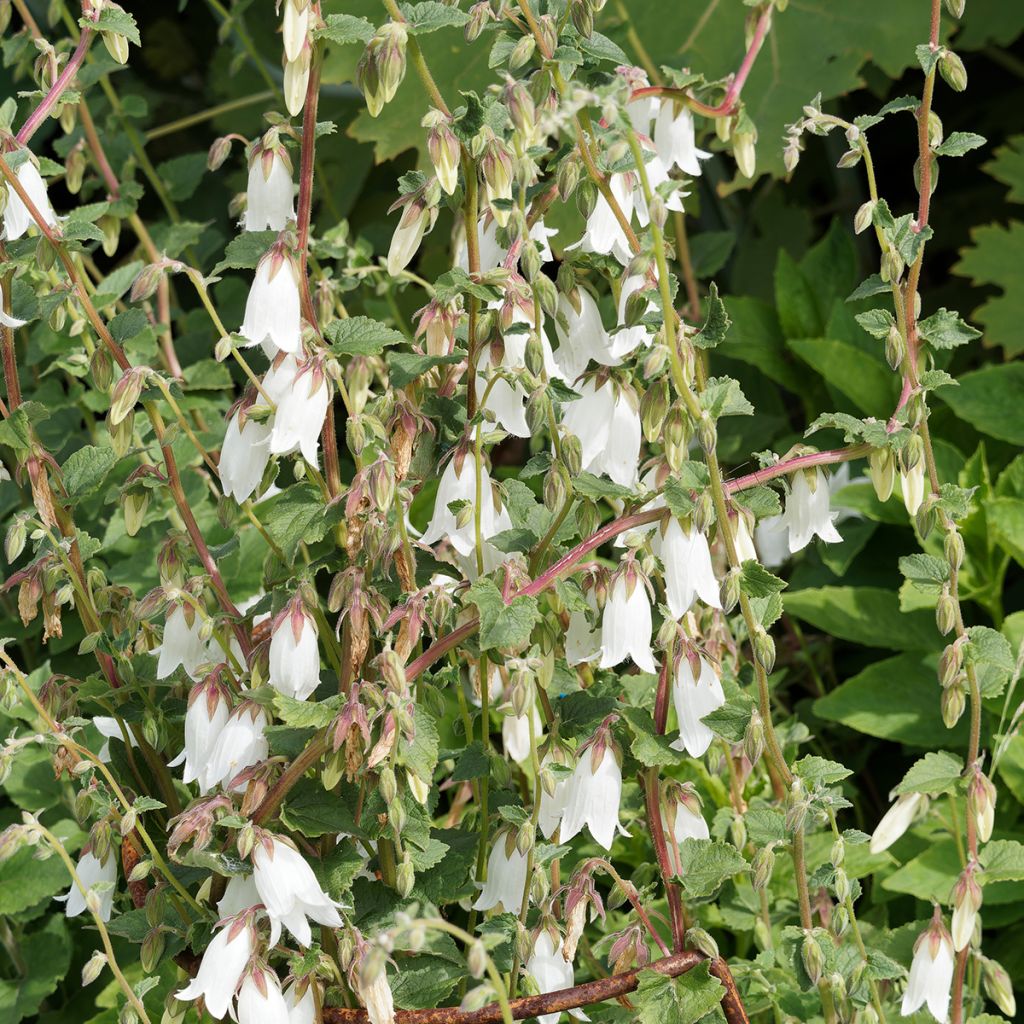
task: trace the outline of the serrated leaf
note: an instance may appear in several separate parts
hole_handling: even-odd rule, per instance
[[[337,45],[347,45],[353,43],[367,43],[373,37],[375,30],[373,25],[365,18],[344,14],[330,14],[325,17],[323,26],[313,31],[314,38],[323,38]]]
[[[988,884],[1001,881],[1024,881],[1024,844],[1014,840],[993,840],[983,846],[979,856],[984,872],[984,883]]]
[[[479,640],[481,649],[485,651],[497,647],[516,647],[525,645],[529,640],[533,628],[540,619],[540,613],[536,599],[528,596],[516,596],[509,604],[505,603],[497,586],[492,580],[484,577],[477,580],[466,594],[466,602],[476,605],[480,618]]]
[[[855,319],[862,328],[877,339],[885,339],[895,321],[892,313],[885,309],[873,309],[855,315]]]
[[[932,151],[937,155],[943,157],[960,157],[973,150],[985,145],[987,141],[984,136],[974,133],[957,131],[952,133],[938,146]]]
[[[680,858],[681,868],[678,879],[691,898],[701,898],[711,896],[727,879],[750,870],[745,858],[733,845],[711,840],[688,838],[680,846]]]
[[[278,238],[278,233],[274,231],[244,232],[234,237],[227,245],[223,259],[215,267],[211,276],[217,276],[228,269],[245,270],[254,269],[259,261]]]
[[[934,751],[928,753],[912,765],[902,780],[892,791],[894,795],[909,793],[918,793],[933,795],[954,791],[960,779],[963,769],[963,761],[959,756],[943,751]]]
[[[655,971],[645,971],[640,975],[639,984],[633,999],[636,1006],[635,1021],[639,1024],[693,1024],[710,1013],[719,1005],[724,994],[724,987],[710,972],[710,961],[703,961],[690,970],[672,979]]]
[[[731,323],[723,303],[719,296],[716,284],[712,282],[709,286],[709,292],[706,302],[706,317],[705,322],[701,329],[693,338],[693,344],[699,348],[708,349],[715,347],[725,340]]]
[[[290,564],[294,562],[302,541],[315,542],[323,537],[327,528],[323,498],[317,489],[308,485],[290,487],[261,506],[260,519],[274,540],[283,551]]]
[[[412,4],[404,3],[400,5],[402,12],[406,19],[409,33],[413,35],[422,35],[431,33],[443,28],[464,26],[470,17],[458,8],[441,3],[436,0],[423,0],[423,2]]]
[[[324,330],[324,336],[331,345],[331,352],[338,357],[354,355],[379,355],[389,346],[401,344],[406,340],[404,335],[399,331],[371,318],[364,316],[356,316],[345,319],[333,320]]]
[[[981,332],[964,322],[957,313],[943,307],[925,319],[918,322],[918,334],[936,349],[951,349],[967,343],[981,336]]]
[[[753,415],[754,409],[743,393],[738,381],[729,377],[709,378],[700,398],[701,407],[715,419],[725,416],[736,415]]]
[[[622,500],[631,498],[634,494],[631,489],[588,472],[582,472],[572,479],[573,488],[577,494],[595,500],[607,498]]]
[[[68,457],[61,469],[62,478],[69,497],[73,502],[98,490],[119,460],[112,448],[86,445]]]
[[[850,776],[854,772],[841,764],[816,755],[806,755],[793,765],[793,771],[810,786],[818,784],[823,785],[832,785]]]
[[[751,597],[766,597],[787,588],[788,583],[773,574],[759,563],[751,559],[743,562],[740,580],[740,586],[742,591]]]
[[[392,387],[399,388],[404,387],[417,380],[433,367],[458,363],[463,357],[457,354],[439,356],[423,355],[407,352],[392,352],[388,353],[386,359],[389,370],[389,379]]]

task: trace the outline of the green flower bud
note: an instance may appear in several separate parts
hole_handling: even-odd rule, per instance
[[[956,92],[963,92],[967,86],[967,73],[963,62],[960,57],[950,50],[945,50],[938,64],[939,73],[948,85]]]

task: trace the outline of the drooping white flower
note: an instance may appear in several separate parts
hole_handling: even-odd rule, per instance
[[[244,977],[238,992],[237,1004],[234,1016],[238,1024],[290,1024],[288,1007],[281,990],[280,984],[275,973],[255,965]]]
[[[530,712],[520,716],[511,713],[504,716],[502,724],[502,737],[505,754],[518,764],[523,764],[529,761],[531,755],[530,732],[530,722],[527,716]],[[542,739],[542,721],[535,707],[531,711],[534,723],[534,734],[538,745]]]
[[[481,216],[478,227],[478,242],[480,271],[485,272],[496,269],[502,265],[508,254],[508,249],[497,240],[498,225],[488,210]],[[529,231],[529,238],[538,244],[542,262],[549,262],[554,258],[548,239],[558,234],[558,229],[547,229],[541,218],[533,224]],[[469,271],[468,246],[464,237],[458,247],[457,265],[464,270]]]
[[[920,793],[905,793],[899,795],[876,826],[870,842],[870,852],[874,854],[880,853],[887,849],[906,833],[916,817],[925,797]]]
[[[584,235],[578,242],[565,248],[569,250],[579,247],[584,251],[613,255],[621,264],[626,265],[632,257],[632,250],[627,236],[604,196],[599,194],[588,221]],[[631,218],[634,207],[634,183],[632,174],[619,173],[610,175],[609,184],[610,190],[627,222]]]
[[[525,408],[528,395],[521,384],[502,377],[495,379],[490,371],[495,368],[490,345],[482,349],[478,360],[475,381],[478,402],[482,403],[481,407],[492,414],[498,426],[513,436],[527,439],[532,435],[526,419]],[[507,351],[499,366],[509,369],[513,369],[508,363]]]
[[[785,516],[781,514],[763,518],[757,522],[754,536],[757,552],[763,565],[769,568],[774,568],[783,565],[790,555],[788,539],[789,529]]]
[[[741,563],[750,560],[757,561],[757,554],[746,517],[741,513],[732,518],[732,524],[734,528],[734,539],[738,559]]]
[[[572,962],[567,962],[563,955],[561,939],[555,944],[547,929],[542,929],[535,941],[532,953],[526,965],[526,971],[533,979],[540,993],[544,994],[572,987],[574,983],[574,971]],[[559,1012],[541,1014],[538,1018],[539,1024],[556,1024],[560,1016]],[[578,1020],[585,1021],[591,1019],[581,1010],[576,1008],[567,1012]]]
[[[271,358],[279,350],[293,355],[299,351],[301,344],[301,310],[297,270],[292,260],[280,246],[274,246],[258,263],[253,282],[248,295],[243,322],[239,331],[251,345],[262,345]]]
[[[222,445],[218,468],[224,494],[241,504],[256,492],[262,480],[271,456],[269,442],[272,428],[270,422],[259,422],[255,419],[243,416],[242,410],[237,410],[229,420]]]
[[[279,145],[257,147],[251,156],[248,176],[246,208],[243,217],[244,231],[260,231],[265,230],[282,231],[290,220],[295,218],[293,193],[292,170],[286,151]]]
[[[308,918],[326,927],[340,928],[342,922],[336,904],[324,893],[308,863],[294,848],[270,833],[263,833],[258,839],[253,851],[254,881],[271,922],[270,946],[276,945],[283,924],[303,949],[311,943],[311,931]]]
[[[560,292],[556,332],[560,344],[553,356],[564,378],[571,387],[575,387],[577,379],[583,374],[591,360],[606,365],[615,365],[620,361],[611,355],[608,335],[604,328],[596,301],[588,291],[578,287],[574,293],[579,310],[568,295]],[[566,327],[561,323],[564,317]]]
[[[709,545],[706,537],[694,526],[685,529],[675,517],[670,517],[663,534],[655,530],[652,546],[664,564],[667,602],[673,617],[679,620],[689,609],[697,597],[711,608],[721,608],[719,584],[713,570]]]
[[[611,587],[603,613],[601,631],[602,654],[600,668],[611,668],[630,658],[645,672],[656,673],[657,668],[651,649],[652,622],[650,601],[644,581],[637,576],[632,568],[626,568],[616,577]]]
[[[454,502],[463,501],[476,505],[476,465],[473,456],[467,455],[461,460],[457,454],[446,466],[438,487],[432,518],[420,541],[430,546],[445,538],[460,555],[468,556],[475,551],[475,524],[472,515],[462,527],[458,526],[456,514],[447,507]],[[504,530],[510,529],[512,525],[507,509],[496,507],[490,479],[486,467],[482,465],[480,484],[480,516],[481,536],[485,540]]]
[[[305,700],[316,690],[320,680],[320,663],[317,628],[313,617],[307,613],[300,597],[296,596],[286,606],[278,617],[272,630],[269,654],[269,683],[280,693],[299,700]]]
[[[27,321],[18,319],[6,313],[3,307],[4,303],[4,299],[2,287],[0,287],[0,325],[13,329],[23,326]]]
[[[697,148],[695,141],[695,127],[692,113],[684,104],[677,105],[671,101],[662,101],[659,105],[653,140],[659,158],[666,168],[678,167],[684,173],[695,177],[701,174],[700,160],[710,159],[711,154]]]
[[[175,993],[175,998],[182,1001],[191,1001],[200,997],[204,999],[207,1012],[216,1019],[224,1019],[254,949],[254,936],[250,918],[238,917],[217,932],[205,950],[197,973],[187,987]]]
[[[503,911],[517,914],[521,907],[527,876],[527,856],[520,853],[516,846],[514,833],[508,832],[500,835],[494,842],[489,855],[486,881],[482,884],[480,894],[473,905],[475,910],[484,911],[492,909],[500,904]]]
[[[220,921],[235,916],[259,904],[261,899],[251,874],[247,875],[234,875],[229,878],[224,894],[217,904],[217,913]]]
[[[691,784],[687,784],[679,795],[676,804],[676,811],[673,823],[673,834],[677,844],[682,844],[687,838],[708,839],[710,835],[707,823],[701,812],[701,802]]]
[[[978,919],[978,915],[983,899],[982,889],[974,876],[978,866],[978,861],[971,859],[954,886],[951,896],[952,909],[951,934],[954,951],[959,952],[967,947],[973,939]]]
[[[110,920],[117,877],[117,858],[113,852],[108,851],[106,860],[101,862],[93,853],[91,848],[86,848],[81,854],[76,866],[76,872],[85,892],[84,894],[76,882],[72,883],[67,893],[54,899],[65,903],[65,915],[70,918],[78,916],[87,910],[86,893],[99,885],[109,886],[96,894],[99,898],[99,918],[105,922]]]
[[[97,756],[102,763],[108,763],[111,759],[109,741],[112,739],[123,742],[126,734],[122,731],[121,726],[116,718],[105,716],[94,716],[92,720],[93,725],[105,740],[97,754]],[[128,744],[133,747],[138,745],[131,732],[127,731]]]
[[[901,1015],[909,1016],[925,1005],[939,1024],[947,1024],[952,982],[955,963],[952,941],[937,910],[933,921],[917,940],[908,980],[901,1007]]]
[[[57,217],[48,198],[47,186],[36,165],[30,157],[21,163],[16,173],[19,182],[36,210],[48,226],[53,227],[57,225]],[[35,221],[21,197],[12,189],[8,189],[7,203],[3,211],[4,239],[10,241],[20,238]]]
[[[568,664],[572,666],[593,661],[602,655],[601,628],[592,626],[585,612],[574,610],[570,614],[569,625],[564,638],[565,655]],[[589,591],[585,598],[596,618],[597,604],[593,591]]]
[[[383,961],[377,966],[372,958],[363,959],[362,966],[355,971],[354,987],[360,1000],[366,1009],[370,1024],[395,1024],[394,1000]]]
[[[283,11],[282,26],[282,37],[286,61],[296,61],[300,55],[307,36],[310,12],[312,7],[312,3],[306,3],[301,5],[293,0],[286,0]]]
[[[306,985],[300,995],[300,986],[298,982],[293,981],[285,988],[283,993],[288,1012],[288,1024],[314,1024],[316,1016],[316,1009],[313,986],[312,984]]]
[[[655,152],[646,158],[645,167],[648,183],[652,193],[660,193],[659,186],[671,180],[669,168],[662,160],[658,154]],[[636,187],[634,203],[638,222],[643,228],[649,224],[650,219],[644,191],[638,180]],[[664,201],[665,210],[684,212],[683,199],[690,194],[675,184]],[[650,148],[645,149],[650,153]]]
[[[654,339],[654,332],[641,322],[627,327],[627,306],[632,296],[646,289],[647,281],[643,275],[624,276],[620,289],[617,311],[618,321],[618,328],[610,333],[608,350],[611,360],[607,365],[615,365],[631,354],[639,347],[650,347]],[[655,311],[659,307],[652,301],[647,301],[647,312]]]
[[[693,653],[696,665],[691,662],[691,652],[686,652],[679,660],[675,675],[673,690],[673,699],[679,725],[680,737],[671,744],[674,749],[685,750],[693,757],[701,757],[706,752],[713,738],[712,730],[702,722],[702,718],[725,703],[725,695],[717,672],[703,656]]]
[[[391,207],[390,212],[398,208],[403,208],[403,213],[392,237],[387,258],[387,271],[392,277],[397,276],[411,261],[415,255],[425,234],[432,230],[438,211],[437,205],[428,204],[421,190],[402,197]],[[440,189],[435,185],[439,193]]]
[[[291,357],[286,357],[274,379],[269,381],[276,368],[272,367],[265,376],[264,387],[276,403],[269,445],[272,454],[289,454],[298,450],[309,464],[317,465],[319,441],[331,395],[330,389],[324,369],[319,360],[310,360],[300,365]]]
[[[923,458],[919,458],[917,462],[909,470],[901,467],[900,474],[901,491],[907,512],[912,516],[916,515],[924,500],[926,479],[925,478],[925,466]]]
[[[269,745],[264,732],[268,724],[265,711],[252,701],[243,701],[231,714],[218,735],[212,751],[198,778],[201,792],[205,794],[219,785],[227,785],[242,771],[266,759],[269,752]]]
[[[566,804],[561,823],[560,839],[563,843],[571,840],[586,826],[595,840],[606,850],[610,850],[617,829],[625,834],[619,823],[619,810],[622,786],[621,768],[610,743],[595,742],[593,746],[587,747],[580,755],[568,785]]]
[[[202,622],[200,614],[189,604],[183,602],[170,606],[166,619],[157,668],[157,679],[164,679],[181,666],[191,678],[196,678],[198,666],[209,660],[209,647],[200,634]]]
[[[560,826],[568,798],[571,778],[567,776],[560,776],[555,780],[553,792],[549,794],[547,789],[542,788],[540,806],[538,816],[538,826],[545,838],[549,839]],[[555,758],[549,750],[545,755],[541,763],[542,772],[551,764],[562,764],[561,760]]]
[[[588,380],[579,387],[580,398],[566,404],[563,421],[565,428],[580,440],[582,448],[582,469],[597,475],[605,475],[615,482],[627,487],[635,487],[638,477],[638,464],[642,430],[640,418],[632,393],[608,381],[598,386],[593,380]]]
[[[786,501],[784,517],[789,530],[789,548],[792,553],[802,550],[816,534],[825,543],[842,543],[842,538],[834,526],[830,505],[830,492],[825,474],[818,466],[812,478],[808,480],[808,473],[801,471],[794,473],[790,482],[791,489]]]
[[[184,763],[182,782],[188,784],[200,778],[213,751],[220,733],[228,721],[231,708],[230,695],[225,685],[214,674],[193,687],[190,692],[184,725],[185,740],[183,749],[168,767],[176,767]]]

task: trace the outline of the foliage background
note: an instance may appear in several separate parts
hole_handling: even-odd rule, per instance
[[[892,409],[897,383],[843,299],[874,266],[873,242],[848,227],[864,196],[859,175],[835,170],[842,137],[815,140],[789,183],[780,177],[783,128],[819,90],[828,109],[851,118],[920,87],[913,46],[924,36],[926,6],[911,0],[793,0],[776,25],[744,95],[759,130],[759,179],[735,182],[731,158],[712,159],[687,210],[697,275],[718,281],[734,325],[715,367],[738,378],[758,412],[724,427],[720,452],[738,472],[750,450],[785,450],[822,408],[881,415]],[[1015,651],[1024,637],[1024,458],[1024,363],[1024,265],[1024,4],[971,0],[953,43],[969,71],[970,91],[941,105],[946,129],[980,132],[987,146],[942,166],[922,287],[926,313],[941,305],[958,310],[985,330],[984,343],[957,350],[951,367],[961,387],[940,392],[933,419],[944,478],[979,487],[978,510],[962,528],[968,547],[967,618],[1003,630]],[[791,573],[780,647],[778,701],[796,712],[815,737],[808,747],[855,769],[847,791],[855,824],[869,832],[887,804],[887,791],[925,749],[963,745],[964,722],[950,736],[939,717],[934,665],[942,642],[934,627],[930,598],[904,584],[897,564],[919,547],[897,503],[880,507],[866,484],[848,489],[842,501],[864,516],[843,526],[844,545],[810,550]],[[115,169],[145,189],[139,211],[170,256],[189,248],[208,272],[236,231],[227,207],[246,175],[237,150],[218,173],[206,171],[206,149],[217,134],[258,134],[263,110],[282,106],[271,96],[169,133],[158,126],[280,87],[279,42],[269,0],[241,0],[226,10],[217,0],[126,4],[139,22],[144,46],[113,78],[120,110],[97,90],[93,110]],[[385,252],[396,219],[387,215],[398,177],[422,159],[424,96],[411,73],[379,120],[369,119],[351,82],[360,46],[329,52],[320,115],[338,128],[319,142],[314,233],[338,246],[355,245],[367,263]],[[94,942],[51,910],[50,897],[68,884],[59,861],[38,864],[21,854],[0,866],[4,949],[0,949],[0,1021],[114,1021],[116,993],[80,988],[78,974]],[[600,28],[636,60],[642,47],[656,65],[690,63],[711,78],[733,69],[742,51],[744,7],[736,0],[609,0]],[[860,915],[895,926],[927,917],[927,900],[945,900],[959,867],[953,841],[917,833],[902,839],[896,857],[865,858],[856,868],[869,892]],[[36,330],[22,363],[25,395],[49,409],[39,433],[63,465],[84,440],[81,375],[62,334]],[[228,367],[211,362],[213,336],[190,294],[180,288],[173,312],[179,357],[186,369],[186,406],[208,413],[215,448],[222,415],[238,390]],[[127,541],[116,500],[82,504],[79,523],[98,541],[111,579],[141,595],[157,582],[151,555],[166,526],[154,514],[139,543]],[[41,806],[72,849],[84,838],[70,818],[67,783],[55,782],[44,752],[19,757],[0,799],[0,827]],[[221,567],[236,596],[256,590],[265,552],[254,530],[234,538],[196,474],[184,480],[201,526],[222,549]],[[986,946],[1024,991],[1024,882],[1004,882],[986,888]],[[68,615],[63,637],[42,645],[39,621],[24,629],[10,594],[0,599],[0,635],[17,637],[18,659],[41,678],[53,671],[80,675],[78,624]],[[882,190],[895,210],[917,203],[911,172],[916,146],[909,113],[874,128],[873,143]],[[467,63],[458,29],[426,36],[424,48],[443,94],[488,83],[487,45],[474,46]],[[406,326],[422,295],[373,276],[345,281],[347,308]],[[1024,738],[1016,738],[1002,762],[996,838],[1024,835]],[[227,325],[240,323],[248,276],[228,270],[214,292]],[[430,278],[447,268],[449,227],[442,221],[424,243],[417,270]],[[9,30],[3,44],[3,94],[29,87],[13,73],[23,52]],[[135,260],[128,231],[116,253],[95,258],[106,275]],[[373,0],[327,0],[323,9],[381,18]],[[0,483],[0,516],[6,517],[27,501],[22,488]],[[529,454],[513,439],[494,459],[513,475]],[[566,242],[577,238],[582,224],[569,213],[549,220]],[[67,196],[58,181],[50,189],[58,211],[100,195]],[[82,484],[93,494],[122,482],[113,464],[106,478]],[[22,985],[13,950],[32,967],[33,983]],[[131,342],[140,353],[155,343],[145,332]],[[996,721],[1004,699],[993,698],[986,710]],[[150,169],[167,190],[163,202],[155,192]],[[29,4],[45,26],[48,4]],[[418,501],[421,527],[432,495]],[[33,148],[47,154],[45,126]],[[725,905],[720,925],[740,910]],[[99,46],[93,61],[110,64]]]

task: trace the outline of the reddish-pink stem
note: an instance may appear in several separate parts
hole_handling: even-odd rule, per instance
[[[44,121],[65,91],[70,87],[73,80],[85,58],[93,37],[93,30],[86,26],[82,31],[77,47],[63,70],[35,110],[31,113],[16,136],[17,142],[26,145]]]

